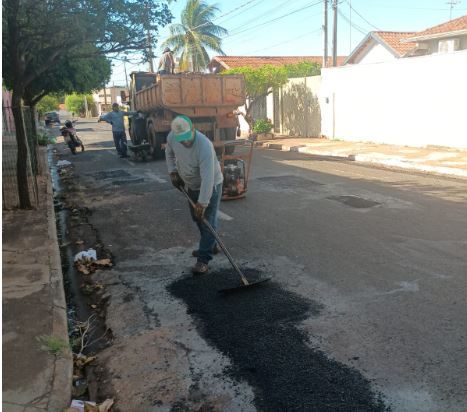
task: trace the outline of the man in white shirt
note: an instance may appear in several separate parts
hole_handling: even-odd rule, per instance
[[[193,274],[198,275],[208,273],[208,264],[216,247],[216,240],[202,222],[203,216],[215,230],[218,226],[218,216],[219,206],[222,195],[222,189],[223,175],[212,143],[205,135],[194,129],[192,122],[187,116],[179,115],[172,122],[172,130],[167,137],[166,154],[166,161],[172,184],[179,189],[186,186],[188,194],[195,204],[194,208],[190,207],[191,214],[198,227],[201,236],[198,250],[193,253],[197,258],[197,262],[192,269]]]

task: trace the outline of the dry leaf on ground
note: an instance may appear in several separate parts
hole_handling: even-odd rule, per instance
[[[98,266],[111,267],[112,265],[112,263],[110,259],[106,258],[104,259],[102,259],[94,261],[93,264]]]

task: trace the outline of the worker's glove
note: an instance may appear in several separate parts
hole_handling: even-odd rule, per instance
[[[172,185],[179,190],[181,190],[182,187],[184,187],[184,182],[183,180],[178,173],[178,172],[175,171],[170,173],[170,177]]]
[[[194,206],[194,215],[196,219],[200,221],[203,219],[205,210],[205,207],[199,203],[196,203]]]

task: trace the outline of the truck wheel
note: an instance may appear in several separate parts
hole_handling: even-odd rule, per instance
[[[143,119],[130,119],[130,125],[129,132],[132,144],[134,145],[138,145],[140,144],[147,138],[146,133],[146,126],[145,122],[147,122]]]
[[[164,154],[164,150],[162,148],[162,144],[165,143],[165,133],[156,132],[154,127],[152,123],[148,127],[148,135],[150,146],[150,152],[153,159],[163,158]]]
[[[236,130],[237,128],[233,127],[235,128],[231,128],[221,129],[221,140],[226,141],[231,140],[235,140],[236,138]],[[225,146],[225,154],[227,155],[231,155],[233,154],[235,150],[235,146],[231,145],[229,146]]]

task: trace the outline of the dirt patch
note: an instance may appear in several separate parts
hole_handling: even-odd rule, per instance
[[[299,328],[299,324],[310,316],[318,314],[320,306],[293,293],[282,289],[271,281],[262,287],[248,289],[226,296],[216,293],[221,289],[232,287],[239,283],[238,276],[230,270],[224,270],[204,277],[185,277],[172,283],[168,288],[171,293],[185,301],[190,315],[199,320],[198,329],[204,338],[232,360],[230,375],[238,380],[246,380],[255,389],[255,405],[261,411],[294,410],[339,411],[384,411],[385,407],[378,395],[372,392],[370,382],[358,371],[326,357],[323,353],[310,347],[306,333]],[[244,270],[249,278],[256,279],[261,275],[257,270]]]

